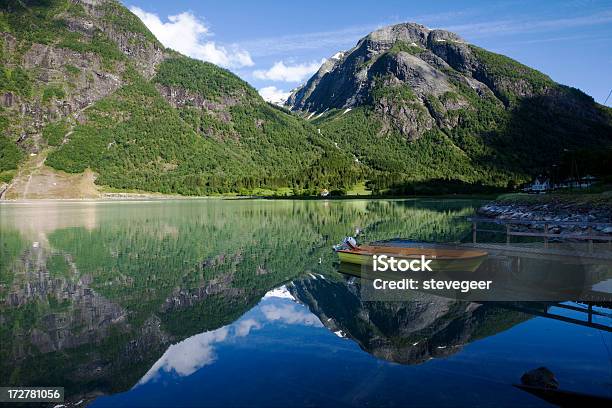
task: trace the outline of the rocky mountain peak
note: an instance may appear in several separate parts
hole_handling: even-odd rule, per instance
[[[464,90],[470,89],[481,97],[494,97],[496,101],[508,107],[520,98],[553,93],[557,85],[545,75],[506,57],[492,53],[467,43],[457,34],[443,30],[433,30],[416,23],[402,23],[381,28],[365,36],[350,50],[338,53],[324,63],[319,71],[304,85],[293,92],[286,103],[292,110],[319,113],[333,109],[346,109],[366,105],[375,106],[383,116],[398,108],[397,97],[393,104],[388,98],[390,89],[406,86],[409,92],[404,93],[403,101],[412,100],[410,109],[403,109],[403,114],[393,114],[393,123],[387,123],[387,128],[394,127],[412,139],[433,127],[435,121],[439,127],[455,127],[458,122],[452,119],[442,119],[451,110],[462,108],[468,105]],[[431,97],[444,98],[440,103],[431,103]],[[445,98],[446,94],[452,94],[453,98]]]
[[[418,95],[423,96],[429,93],[439,95],[450,90],[446,76],[442,70],[449,67],[447,63],[435,53],[435,49],[442,49],[448,45],[468,47],[457,34],[442,30],[432,30],[418,23],[402,23],[381,28],[360,39],[355,47],[345,52],[338,52],[324,63],[316,74],[303,86],[294,91],[287,101],[287,105],[293,110],[306,111],[311,113],[323,111],[334,108],[341,109],[351,108],[372,102],[372,93],[376,78],[385,77],[385,81],[393,83],[409,82]]]
[[[363,38],[360,42],[367,41],[374,43],[387,44],[392,44],[398,41],[405,41],[411,43],[419,44],[424,47],[427,43],[428,36],[431,31],[430,29],[423,25],[415,23],[403,23],[394,25],[383,27],[374,31]]]
[[[397,42],[400,41],[416,46],[427,48],[431,43],[444,41],[455,42],[465,42],[462,38],[456,34],[445,30],[436,29],[432,29],[420,24],[412,22],[407,22],[383,27],[374,31],[359,41],[357,47],[362,43],[366,42],[370,44],[375,44],[382,48],[385,46],[391,46]]]

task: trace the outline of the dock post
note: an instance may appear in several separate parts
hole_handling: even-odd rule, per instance
[[[510,224],[506,224],[506,244],[509,245],[510,243]]]
[[[592,230],[592,226],[589,226],[588,229],[588,234],[590,239],[588,241],[588,249],[589,253],[592,253],[593,251],[593,247]]]
[[[546,222],[544,225],[544,247],[547,248],[548,248],[548,225]]]
[[[477,241],[477,224],[474,220],[472,223],[472,238],[474,245]]]

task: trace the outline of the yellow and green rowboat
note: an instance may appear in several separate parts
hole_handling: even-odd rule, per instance
[[[340,249],[336,251],[341,262],[366,266],[373,266],[373,255],[385,255],[399,259],[403,259],[407,260],[420,259],[422,255],[427,259],[432,259],[430,266],[433,271],[475,271],[487,256],[487,252],[473,249],[445,248],[425,248],[369,245],[363,245],[348,249]]]

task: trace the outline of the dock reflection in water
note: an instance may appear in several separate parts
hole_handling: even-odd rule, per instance
[[[470,302],[416,292],[405,302],[373,302],[363,298],[361,280],[339,273],[331,246],[358,226],[370,241],[405,235],[423,241],[457,241],[471,228],[465,220],[479,203],[465,200],[343,201],[226,201],[208,200],[179,202],[56,204],[50,209],[41,204],[0,206],[0,238],[0,385],[64,385],[69,406],[82,400],[92,406],[406,406],[472,405],[545,406],[544,402],[513,387],[523,372],[542,365],[553,369],[564,389],[599,395],[610,394],[608,350],[612,348],[609,331],[572,323],[568,319],[588,321],[582,304]],[[591,322],[610,328],[609,310],[594,305]],[[567,318],[554,320],[543,311]]]
[[[525,247],[488,244],[486,254],[472,270],[462,270],[461,262],[447,261],[446,268],[438,268],[434,266],[432,271],[418,272],[393,271],[387,267],[385,271],[373,270],[372,265],[360,265],[344,262],[338,263],[338,272],[362,278],[368,283],[362,285],[363,297],[369,300],[410,300],[412,294],[410,290],[381,288],[379,283],[375,285],[374,280],[399,283],[408,278],[419,282],[415,286],[421,291],[449,298],[476,301],[571,301],[608,303],[612,302],[612,253],[608,254],[608,246],[603,244],[604,251],[592,253],[577,250],[569,243],[562,249],[549,250]],[[447,245],[420,243],[395,240],[379,247],[379,254],[385,254],[385,245],[393,245],[393,247],[409,246],[418,252],[418,248],[424,247],[423,251],[446,250],[459,252],[472,250],[471,244]],[[423,289],[423,282],[435,278],[445,289]],[[489,282],[487,286],[469,288],[469,282]],[[450,284],[457,282],[457,289]]]

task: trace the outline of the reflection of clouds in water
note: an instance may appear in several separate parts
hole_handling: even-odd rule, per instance
[[[203,366],[208,365],[214,362],[216,358],[214,350],[214,343],[223,342],[228,336],[228,325],[216,330],[196,335],[176,344],[170,346],[163,355],[151,368],[138,384],[146,383],[151,380],[162,370],[168,372],[174,371],[180,376],[186,376],[191,374]]]
[[[169,347],[162,356],[149,370],[142,378],[137,385],[144,384],[156,378],[160,373],[165,372],[169,373],[173,372],[180,376],[188,376],[205,366],[214,363],[216,359],[215,346],[220,343],[228,340],[247,337],[253,330],[261,329],[265,324],[262,317],[268,322],[275,323],[294,324],[318,327],[323,326],[317,317],[306,310],[301,310],[283,292],[283,296],[274,296],[278,293],[274,293],[265,299],[263,304],[257,307],[263,316],[256,313],[260,318],[248,317],[240,320],[231,325],[193,336]],[[248,315],[253,316],[253,311]]]
[[[260,308],[266,318],[271,321],[280,321],[289,324],[301,324],[311,326],[321,326],[322,324],[316,316],[308,312],[295,309],[297,308],[292,304],[284,304],[280,306],[272,305],[265,305]]]
[[[257,329],[261,328],[261,323],[252,318],[250,319],[242,320],[235,326],[234,332],[236,337],[244,337],[248,335],[252,329]]]

